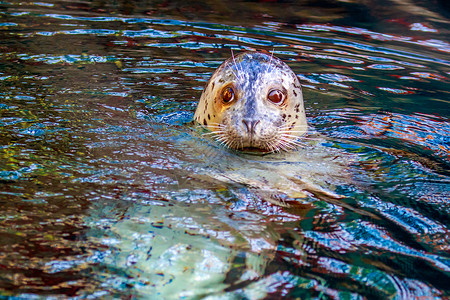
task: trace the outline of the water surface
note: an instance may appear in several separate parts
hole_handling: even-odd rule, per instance
[[[227,5],[215,1],[175,2],[80,2],[58,1],[48,2],[4,1],[0,3],[0,253],[0,295],[27,299],[51,297],[63,298],[232,299],[436,299],[449,297],[450,133],[448,4],[442,1],[331,2],[231,2]],[[232,53],[257,50],[273,53],[290,65],[302,82],[308,121],[320,140],[311,139],[293,156],[276,155],[257,158],[225,150],[190,123],[201,91],[215,68]],[[323,189],[323,193],[305,185],[305,180]]]

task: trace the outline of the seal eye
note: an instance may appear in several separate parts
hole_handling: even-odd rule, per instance
[[[224,88],[221,95],[223,103],[227,103],[225,104],[232,102],[234,99],[234,91],[231,87],[227,86],[229,87]]]
[[[279,105],[283,103],[285,97],[284,93],[280,90],[276,89],[269,91],[268,96],[267,96],[269,101],[275,104]]]

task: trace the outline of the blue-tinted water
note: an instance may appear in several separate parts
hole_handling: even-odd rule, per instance
[[[436,299],[449,297],[450,132],[448,6],[444,1],[428,2],[379,1],[371,3],[325,2],[201,2],[75,2],[61,1],[45,2],[3,1],[0,10],[0,297],[39,298],[248,299]],[[201,91],[215,68],[231,55],[231,51],[270,51],[290,65],[302,82],[308,121],[318,137],[306,141],[306,147],[295,153],[256,158],[225,150],[190,123]]]

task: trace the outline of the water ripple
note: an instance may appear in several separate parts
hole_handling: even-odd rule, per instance
[[[411,1],[417,13],[392,7],[399,17],[355,1],[327,9],[337,16],[332,20],[325,12],[310,19],[308,13],[320,8],[308,3],[297,12],[294,4],[275,3],[255,3],[233,12],[233,21],[229,21],[228,12],[217,13],[222,5],[198,7],[193,3],[138,4],[130,2],[18,2],[2,2],[0,33],[0,186],[0,245],[3,280],[0,284],[0,296],[69,298],[98,297],[147,298],[156,295],[161,298],[287,298],[379,299],[448,298],[447,282],[450,274],[449,243],[450,146],[448,33],[439,16],[424,17],[430,10]],[[212,72],[233,53],[247,50],[271,52],[289,64],[301,80],[311,132],[296,155],[249,157],[225,150],[190,123],[199,97]],[[354,13],[362,8],[367,14]]]

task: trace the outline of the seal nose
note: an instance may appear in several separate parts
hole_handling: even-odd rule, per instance
[[[253,135],[255,133],[255,129],[258,123],[260,123],[260,120],[242,120],[243,123],[247,131],[250,135]]]

